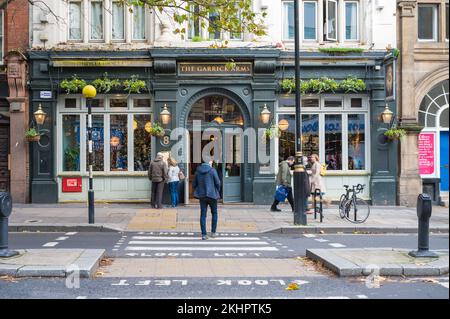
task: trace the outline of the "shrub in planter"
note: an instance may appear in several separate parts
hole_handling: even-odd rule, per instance
[[[78,80],[77,75],[73,75],[72,79],[71,80],[65,79],[60,83],[60,87],[65,90],[67,94],[76,93],[80,92],[87,84],[86,80],[79,79]]]
[[[366,85],[364,81],[361,79],[357,79],[356,77],[350,76],[348,78],[344,80],[339,83],[339,89],[345,92],[346,93],[353,92],[355,93],[366,90]]]
[[[142,90],[147,90],[146,84],[144,80],[139,80],[139,77],[136,75],[132,75],[131,79],[129,80],[125,80],[123,83],[124,89],[128,94],[132,94],[133,93],[137,94],[141,93]]]
[[[153,136],[160,137],[164,136],[165,132],[164,128],[158,123],[154,123],[151,128],[150,133]]]
[[[104,73],[104,75],[103,79],[97,79],[92,82],[92,84],[96,89],[99,93],[105,93],[105,94],[109,92],[113,89],[118,89],[121,85],[120,81],[116,79],[109,79],[107,73]]]

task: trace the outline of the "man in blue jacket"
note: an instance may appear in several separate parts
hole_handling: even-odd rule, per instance
[[[212,228],[211,237],[215,239],[216,233],[218,216],[217,207],[217,202],[220,196],[221,183],[217,171],[212,166],[213,160],[207,157],[202,165],[197,168],[193,182],[194,193],[194,197],[200,200],[200,207],[201,211],[200,222],[202,236],[202,240],[207,240],[208,238],[206,228],[206,220],[208,205],[211,209],[212,219]]]

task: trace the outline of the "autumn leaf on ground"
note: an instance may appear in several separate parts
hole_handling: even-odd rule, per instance
[[[440,282],[434,279],[424,279],[423,282],[431,283],[435,283],[437,284]]]
[[[292,290],[299,290],[299,285],[296,283],[291,283],[291,285],[290,283],[286,289],[287,290],[291,291]]]
[[[4,276],[0,276],[0,280],[2,280],[10,282],[14,282],[15,283],[19,281],[15,280],[17,279],[11,276],[5,275]]]

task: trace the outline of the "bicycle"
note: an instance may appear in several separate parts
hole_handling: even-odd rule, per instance
[[[339,207],[339,213],[341,218],[344,218],[353,223],[364,223],[368,218],[370,214],[370,207],[368,203],[362,199],[356,196],[364,190],[365,185],[358,184],[358,185],[352,187],[352,190],[350,190],[348,185],[344,185],[346,190],[346,194],[342,194],[341,197]]]

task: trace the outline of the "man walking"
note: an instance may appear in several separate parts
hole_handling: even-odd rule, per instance
[[[168,167],[164,160],[162,153],[158,153],[156,157],[150,164],[148,174],[149,179],[152,183],[151,204],[152,208],[162,209],[162,199],[165,182],[167,181],[168,177]]]
[[[293,212],[294,210],[294,206],[292,190],[291,177],[290,167],[292,167],[295,161],[295,156],[289,156],[286,161],[282,161],[279,165],[279,168],[276,180],[276,186],[283,186],[287,188],[288,193],[287,198],[290,204]],[[275,199],[271,207],[271,211],[276,212],[282,211],[277,207],[279,200]]]
[[[193,182],[194,193],[194,197],[200,200],[200,211],[201,209],[200,223],[202,236],[202,240],[207,240],[208,238],[206,228],[206,220],[208,205],[211,209],[212,221],[211,237],[216,238],[216,233],[218,217],[217,206],[217,202],[220,196],[221,183],[217,171],[212,166],[213,162],[211,158],[207,158],[202,165],[197,168]]]

